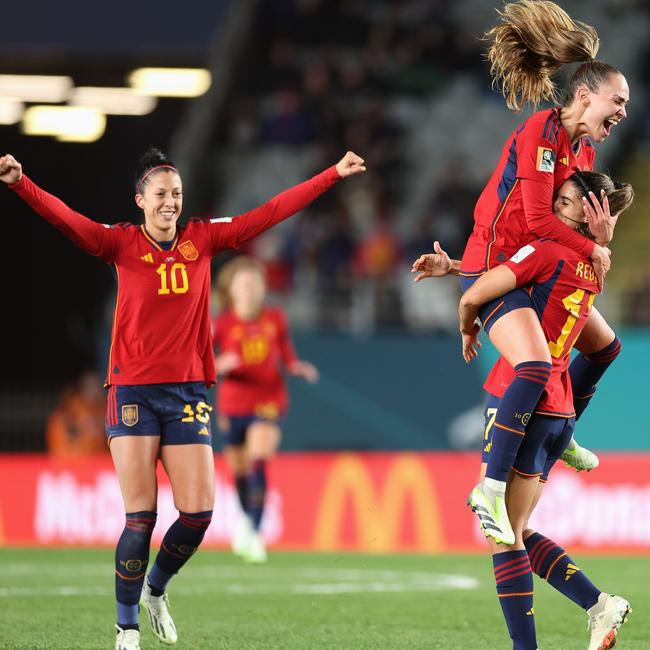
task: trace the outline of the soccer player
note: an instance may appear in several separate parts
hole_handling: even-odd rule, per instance
[[[235,218],[192,219],[184,226],[177,224],[182,208],[182,179],[176,167],[159,150],[151,150],[143,156],[135,177],[135,202],[144,214],[144,224],[103,225],[88,219],[36,185],[22,171],[20,163],[11,155],[0,156],[0,178],[41,216],[87,252],[114,266],[118,287],[106,384],[109,389],[106,425],[110,448],[125,505],[126,525],[117,545],[115,560],[117,619],[116,650],[139,649],[139,600],[147,609],[154,634],[167,645],[177,642],[177,632],[168,610],[167,583],[196,551],[211,520],[214,495],[214,473],[207,388],[216,379],[209,317],[211,257],[223,249],[234,248],[305,207],[340,179],[365,171],[363,159],[349,151],[336,165],[271,199],[265,204]],[[179,516],[166,533],[157,557],[145,581],[151,535],[155,524],[157,492],[156,467],[159,457],[169,478]]]
[[[292,342],[286,317],[280,308],[265,306],[266,283],[264,266],[252,257],[239,256],[224,265],[217,279],[218,302],[222,312],[214,319],[213,330],[217,354],[215,362],[219,377],[216,402],[219,426],[224,438],[224,455],[234,474],[237,493],[244,514],[236,525],[232,542],[233,551],[249,562],[265,562],[267,555],[260,528],[264,510],[267,486],[266,465],[278,448],[281,436],[281,423],[288,408],[288,396],[282,372],[282,366],[293,376],[301,377],[314,384],[318,378],[318,371],[311,363],[298,359]]]
[[[610,264],[607,244],[611,241],[615,222],[605,201],[598,212],[590,211],[586,195],[583,201],[595,242],[556,220],[551,210],[554,194],[575,170],[593,170],[594,143],[602,142],[609,136],[613,127],[626,117],[629,89],[624,76],[612,65],[594,60],[599,43],[595,28],[572,20],[558,5],[547,1],[522,0],[504,6],[499,23],[485,35],[491,44],[488,52],[494,82],[500,83],[509,108],[517,110],[526,102],[536,104],[557,94],[550,77],[565,63],[585,61],[572,75],[562,106],[537,112],[517,128],[504,145],[499,162],[477,202],[474,217],[475,223],[460,265],[461,287],[464,291],[485,272],[505,262],[522,246],[540,237],[551,237],[589,259],[601,286]],[[502,398],[493,433],[493,446],[484,483],[471,495],[474,502],[491,511],[499,536],[514,539],[504,502],[506,480],[526,428],[526,424],[550,377],[552,359],[528,293],[518,288],[481,307],[479,315],[492,343],[515,369],[515,378]],[[574,360],[570,371],[578,416],[586,406],[598,381],[620,351],[620,340],[597,311],[593,309],[576,345],[581,354]]]
[[[474,322],[481,306],[518,287],[529,285],[531,301],[538,315],[553,360],[551,374],[543,395],[530,419],[509,475],[505,501],[515,534],[515,541],[507,550],[494,539],[488,537],[499,599],[514,649],[536,650],[533,602],[533,571],[587,612],[591,634],[589,650],[602,650],[615,646],[617,631],[631,610],[626,599],[604,593],[591,582],[561,547],[554,542],[528,527],[528,519],[539,499],[550,470],[570,440],[575,424],[575,411],[568,368],[571,350],[587,321],[596,294],[600,291],[594,269],[588,258],[549,238],[528,243],[506,262],[484,274],[462,296],[459,308],[464,358],[468,363],[477,356],[476,337],[480,327]],[[570,227],[579,228],[584,220],[581,197],[587,189],[602,197],[608,197],[612,210],[619,214],[631,204],[634,195],[630,185],[613,183],[605,174],[578,172],[560,187],[554,206],[557,218]],[[486,421],[486,445],[483,449],[483,473],[493,448],[490,438],[500,407],[498,400],[513,377],[512,367],[501,356],[484,386],[498,408]],[[490,512],[470,499],[468,503],[478,515],[482,526],[486,531],[495,525]]]

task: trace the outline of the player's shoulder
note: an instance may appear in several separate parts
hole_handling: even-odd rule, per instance
[[[233,221],[233,217],[203,216],[205,217],[192,217],[187,220],[187,227],[202,228],[208,227],[215,224],[224,223],[230,223]]]
[[[107,229],[119,232],[130,233],[136,233],[139,227],[132,222],[124,221],[126,222],[119,222],[112,224],[100,224]]]
[[[262,315],[275,321],[279,323],[283,323],[287,321],[285,313],[282,307],[275,305],[265,305],[262,312]]]
[[[564,132],[558,111],[552,108],[535,112],[520,126],[521,130],[526,132],[533,133],[551,144],[556,144],[562,136]]]

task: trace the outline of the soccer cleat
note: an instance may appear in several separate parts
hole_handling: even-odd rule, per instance
[[[154,634],[162,642],[169,645],[177,643],[177,632],[173,621],[168,611],[169,605],[169,600],[166,593],[158,597],[152,595],[146,579],[141,594],[141,603],[148,612],[151,628]]]
[[[254,533],[250,519],[247,515],[242,514],[236,523],[231,543],[231,548],[234,554],[241,557],[245,557],[251,542]]]
[[[253,532],[251,539],[245,554],[243,557],[248,563],[265,563],[267,560],[267,554],[263,538],[260,533]]]
[[[579,472],[584,470],[589,471],[596,468],[599,464],[599,460],[596,454],[587,449],[582,447],[572,438],[568,446],[561,454],[560,459],[565,462],[568,466],[575,468]]]
[[[617,630],[627,619],[628,614],[632,611],[627,600],[617,596],[601,593],[597,603],[588,610],[588,626],[591,632],[589,650],[609,650],[617,644]]]
[[[115,650],[140,650],[140,632],[136,629],[127,629],[125,630],[116,625],[117,634],[115,644]]]
[[[487,495],[485,491],[484,484],[481,482],[472,490],[468,498],[467,503],[477,515],[482,529],[486,537],[491,537],[498,543],[509,545],[515,544],[515,535],[510,523],[506,509],[504,496],[494,493],[494,500]]]

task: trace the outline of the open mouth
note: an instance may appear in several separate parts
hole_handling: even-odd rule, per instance
[[[618,124],[618,120],[617,120],[613,118],[609,118],[611,119],[607,119],[603,122],[603,126],[604,132],[606,137],[610,135],[611,131],[612,128]]]

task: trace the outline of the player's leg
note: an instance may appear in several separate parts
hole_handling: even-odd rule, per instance
[[[601,592],[577,565],[564,549],[552,540],[530,529],[526,520],[523,537],[533,571],[557,590],[584,609],[588,616],[591,635],[589,650],[600,650],[615,646],[617,631],[631,610],[629,604],[625,599]],[[554,442],[550,447],[538,489],[530,513],[532,512],[542,494],[543,487],[553,466],[560,456],[573,432],[575,421],[568,418],[561,429],[559,423],[553,423],[558,427]]]
[[[538,476],[523,477],[512,472],[509,478],[506,494],[506,502],[515,535],[515,543],[509,547],[497,543],[492,539],[488,539],[492,556],[494,574],[499,601],[514,648],[524,650],[537,650],[533,601],[533,576],[529,559],[522,538],[523,528],[537,490]]]
[[[115,583],[118,635],[115,648],[131,650],[139,647],[139,629],[138,620],[140,596],[148,562],[151,537],[156,520],[156,499],[157,495],[156,466],[159,450],[159,435],[125,436],[111,437],[110,449],[123,498],[126,516],[125,527],[116,546],[115,561]]]
[[[231,548],[236,555],[243,557],[246,553],[251,540],[253,531],[251,521],[248,515],[248,479],[250,471],[250,466],[245,446],[246,430],[254,418],[246,417],[219,415],[218,420],[219,429],[222,435],[223,443],[223,455],[233,474],[237,494],[241,508],[241,514],[233,523],[233,530],[231,540]]]
[[[514,534],[508,520],[505,504],[505,484],[530,418],[550,376],[551,362],[549,350],[536,313],[529,307],[518,306],[516,296],[511,305],[514,309],[503,313],[503,307],[498,308],[483,319],[484,325],[494,346],[515,369],[515,378],[501,398],[492,431],[492,445],[488,462],[485,480],[472,491],[469,501],[473,508],[486,508],[499,529],[501,542],[512,543]]]
[[[267,483],[267,462],[276,453],[281,437],[281,431],[278,423],[268,420],[257,420],[249,426],[246,435],[246,449],[250,465],[248,485],[248,513],[252,522],[254,534],[246,556],[247,560],[253,562],[264,562],[266,558],[266,551],[261,531],[261,525],[266,501]]]

